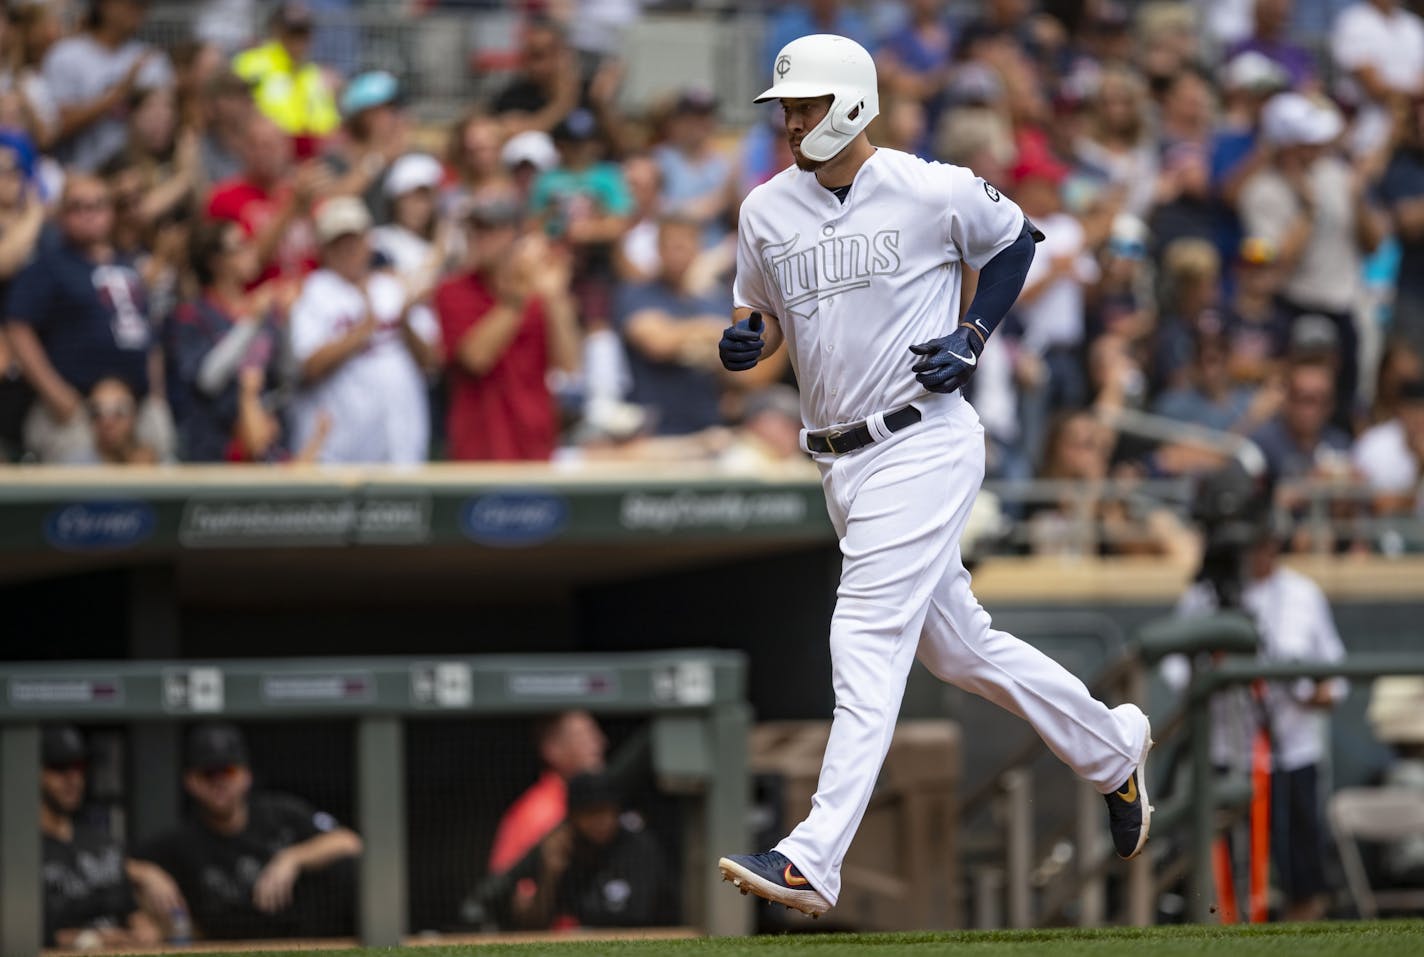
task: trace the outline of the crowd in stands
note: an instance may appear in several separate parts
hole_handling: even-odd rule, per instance
[[[39,462],[231,462],[414,463],[429,460],[707,459],[740,468],[799,458],[794,380],[783,356],[736,377],[721,370],[714,347],[728,317],[737,207],[747,192],[791,163],[775,104],[746,130],[720,124],[717,96],[691,85],[631,114],[619,93],[633,47],[615,55],[617,29],[593,30],[606,5],[626,20],[657,4],[525,3],[516,60],[504,76],[471,77],[471,112],[437,135],[413,122],[399,77],[318,53],[319,9],[296,1],[270,6],[265,36],[214,28],[217,3],[195,4],[195,36],[164,50],[140,41],[147,5],[140,0],[10,1],[0,43],[0,255],[0,455]],[[971,168],[1015,199],[1045,234],[1018,306],[970,385],[989,440],[991,478],[1069,477],[1099,482],[1193,475],[1219,464],[1222,453],[1187,441],[1151,444],[1113,430],[1111,413],[1132,409],[1256,440],[1277,478],[1367,482],[1374,515],[1417,512],[1424,426],[1424,22],[1400,0],[1231,0],[1126,4],[1113,0],[915,0],[870,4],[812,0],[767,4],[756,60],[768,70],[780,45],[809,31],[849,34],[876,53],[884,101],[872,141]],[[1056,549],[1052,505],[1038,549]]]

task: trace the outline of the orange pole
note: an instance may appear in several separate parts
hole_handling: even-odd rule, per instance
[[[1224,837],[1219,836],[1212,844],[1213,867],[1217,890],[1218,917],[1221,924],[1235,924],[1239,922],[1232,863],[1228,842]]]
[[[1267,731],[1261,727],[1254,736],[1252,754],[1252,793],[1250,813],[1251,848],[1249,886],[1249,919],[1251,923],[1265,923],[1268,918],[1269,869],[1270,857],[1271,771],[1271,747]],[[1263,690],[1258,681],[1254,689],[1259,701]]]

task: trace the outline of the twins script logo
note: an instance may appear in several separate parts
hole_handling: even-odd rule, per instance
[[[786,312],[805,320],[816,314],[819,301],[833,295],[869,287],[872,277],[893,274],[899,271],[901,264],[899,253],[900,233],[899,229],[887,229],[870,236],[851,234],[825,238],[808,248],[798,248],[799,234],[786,241],[766,246],[762,252],[766,270],[780,292]]]

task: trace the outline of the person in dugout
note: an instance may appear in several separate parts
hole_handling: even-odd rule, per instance
[[[196,726],[188,738],[183,785],[195,811],[190,818],[136,851],[135,857],[154,863],[172,874],[182,892],[197,936],[209,939],[270,939],[353,935],[355,922],[355,860],[362,852],[361,837],[298,797],[275,792],[255,791],[245,738],[237,727],[222,722]]]

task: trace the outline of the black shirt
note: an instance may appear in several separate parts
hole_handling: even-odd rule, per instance
[[[138,909],[124,867],[124,854],[118,842],[94,829],[76,825],[72,842],[65,843],[47,835],[43,836],[42,865],[45,946],[56,946],[55,935],[60,930],[126,926],[129,916]]]
[[[583,927],[654,926],[675,921],[675,905],[671,896],[672,884],[662,852],[649,834],[621,827],[612,844],[602,847],[576,842],[569,867],[560,880],[555,899],[556,914],[572,916]]]
[[[253,887],[265,867],[279,851],[337,827],[336,820],[296,797],[275,793],[253,793],[249,798],[248,824],[242,832],[228,837],[215,833],[199,822],[190,819],[142,848],[134,856],[160,865],[175,879],[187,901],[195,927],[208,939],[243,939],[300,936],[305,930],[312,899],[301,892],[308,875],[299,879],[291,907],[272,915],[260,913],[253,904]]]

